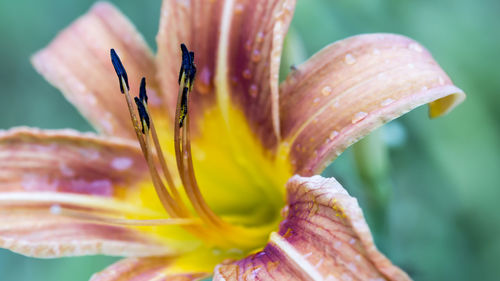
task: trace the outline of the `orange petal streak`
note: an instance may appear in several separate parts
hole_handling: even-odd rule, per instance
[[[108,135],[135,139],[125,100],[120,93],[118,81],[109,57],[109,50],[114,47],[122,59],[128,74],[131,90],[136,91],[139,87],[140,78],[144,76],[148,79],[148,92],[150,96],[150,106],[153,110],[161,105],[161,100],[155,80],[156,73],[153,55],[142,37],[124,15],[109,3],[100,2],[94,5],[88,13],[79,18],[57,36],[46,48],[41,50],[32,57],[32,62],[37,70],[50,82],[62,91],[65,96],[89,121],[99,132]]]
[[[215,270],[214,280],[409,280],[408,276],[391,262],[376,249],[371,234],[356,200],[348,194],[336,180],[323,178],[319,176],[308,178],[293,176],[287,184],[288,202],[286,209],[287,216],[280,226],[279,232],[271,234],[270,241],[263,250],[242,260],[218,266]]]
[[[352,37],[335,43],[323,49],[291,73],[280,89],[281,134],[283,139],[290,147],[290,160],[294,166],[294,171],[303,175],[311,175],[320,171],[347,147],[381,125],[423,104],[430,103],[430,116],[436,117],[449,111],[464,99],[465,95],[459,88],[455,87],[449,78],[432,57],[421,45],[406,37],[388,34],[372,34]]]

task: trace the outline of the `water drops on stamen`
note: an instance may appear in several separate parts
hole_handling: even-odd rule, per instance
[[[349,54],[346,54],[344,58],[344,62],[349,65],[351,65],[355,63],[356,63],[356,59],[355,58],[352,54],[348,53]]]
[[[256,98],[258,94],[258,86],[256,84],[252,84],[249,89],[249,93],[252,98]]]
[[[385,99],[385,100],[381,102],[381,106],[383,106],[384,107],[389,105],[393,103],[395,100],[391,98],[389,98]]]
[[[422,47],[420,45],[416,43],[410,43],[408,47],[409,49],[417,52],[420,53],[423,51]]]
[[[331,94],[332,92],[332,88],[329,86],[325,86],[321,91],[321,92],[323,96],[327,96]]]
[[[254,62],[259,62],[261,60],[262,56],[261,52],[259,52],[261,51],[256,49],[254,50],[253,51],[251,56],[251,60]]]
[[[250,79],[252,75],[251,76],[251,72],[250,69],[245,69],[242,74],[243,78],[248,79]]]
[[[354,124],[359,122],[367,117],[368,113],[361,111],[357,113],[356,113],[352,119],[352,123]]]

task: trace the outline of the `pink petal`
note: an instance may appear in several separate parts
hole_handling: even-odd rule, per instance
[[[38,192],[42,191],[75,193],[108,197],[117,196],[125,190],[134,188],[135,184],[146,179],[148,170],[141,152],[136,143],[119,139],[99,137],[90,133],[84,134],[71,130],[48,131],[26,128],[16,128],[0,133],[0,192]]]
[[[99,2],[92,7],[89,12],[78,19],[63,31],[45,48],[36,53],[32,58],[33,65],[47,80],[62,91],[65,96],[99,132],[108,135],[136,139],[134,134],[124,96],[120,93],[118,80],[110,60],[110,49],[114,48],[120,56],[128,74],[132,93],[138,92],[140,80],[144,75],[147,79],[152,109],[161,105],[161,101],[155,79],[156,73],[153,55],[143,38],[125,16],[109,3]]]
[[[195,52],[195,62],[198,70],[193,94],[191,98],[192,108],[189,112],[203,119],[205,110],[217,105],[224,115],[228,114],[230,106],[234,104],[242,111],[248,122],[250,127],[266,147],[274,148],[279,137],[278,94],[278,74],[283,40],[293,13],[295,0],[251,1],[206,1],[202,0],[186,1],[164,0],[163,5],[158,40],[158,58],[159,80],[164,92],[169,93],[169,108],[175,108],[178,88],[177,82],[180,63],[179,43],[184,43]]]
[[[263,250],[242,260],[220,265],[215,269],[214,280],[409,280],[408,276],[391,262],[376,249],[369,229],[365,221],[356,199],[350,196],[336,180],[323,178],[319,176],[308,178],[293,176],[287,184],[288,198],[288,204],[285,208],[287,214],[280,226],[279,232],[271,234],[270,241]]]
[[[281,132],[284,142],[290,146],[289,156],[295,171],[303,175],[309,175],[319,172],[347,147],[381,125],[423,104],[430,103],[430,116],[436,117],[446,113],[465,99],[465,94],[453,84],[449,78],[432,57],[427,50],[411,39],[402,36],[387,34],[371,34],[352,37],[335,43],[325,48],[291,73],[280,89]]]

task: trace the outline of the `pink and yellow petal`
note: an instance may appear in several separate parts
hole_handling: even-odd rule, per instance
[[[205,273],[187,273],[183,274],[179,273],[172,273],[169,271],[169,267],[172,262],[173,258],[129,258],[120,261],[110,266],[104,270],[98,273],[93,275],[90,281],[167,281],[165,280],[174,281],[190,281],[199,280],[209,275]]]
[[[121,139],[100,137],[91,133],[82,134],[72,130],[44,130],[25,128],[15,128],[0,133],[0,192],[61,192],[74,193],[107,197],[120,197],[148,177],[148,169],[138,145],[131,141]]]
[[[178,78],[181,61],[180,43],[185,43],[189,50],[195,52],[195,62],[197,69],[197,77],[191,97],[191,106],[190,113],[194,120],[202,117],[205,109],[212,106],[215,102],[214,87],[214,79],[216,64],[216,56],[218,45],[219,30],[224,2],[220,0],[212,1],[199,0],[187,1],[164,0],[162,5],[160,23],[157,39],[158,51],[156,62],[158,70],[157,78],[161,88],[165,94],[166,102],[173,121],[177,100],[177,94],[179,89]]]
[[[118,256],[153,256],[173,254],[178,252],[170,249],[165,245],[151,236],[130,228],[90,222],[58,215],[50,212],[49,208],[18,206],[9,206],[9,208],[0,208],[0,219],[2,223],[0,227],[0,247],[28,256],[44,258],[103,254]]]
[[[178,88],[177,82],[180,60],[179,44],[184,42],[195,54],[195,61],[197,68],[197,77],[191,99],[193,121],[196,128],[203,128],[196,119],[212,117],[207,115],[208,109],[214,108],[224,117],[219,129],[224,131],[227,122],[233,127],[245,126],[250,128],[255,136],[266,148],[274,149],[279,138],[278,93],[278,74],[283,40],[293,13],[295,0],[251,1],[203,1],[199,0],[187,2],[166,0],[163,3],[158,42],[158,55],[157,59],[159,80],[164,92],[169,93],[169,107],[175,108]],[[231,116],[234,104],[236,109],[244,115],[246,125],[234,121],[240,118]]]
[[[135,138],[124,96],[120,93],[118,81],[110,61],[110,49],[114,47],[121,58],[128,73],[131,90],[134,92],[138,90],[141,77],[146,76],[151,109],[161,116],[163,111],[156,110],[162,103],[156,82],[156,72],[153,54],[142,37],[126,17],[111,4],[103,2],[99,2],[92,7],[89,12],[82,16],[65,29],[45,48],[36,53],[32,58],[32,62],[36,69],[50,82],[62,91],[65,96],[100,133],[113,136],[127,138]]]
[[[465,99],[465,94],[458,88],[454,86],[450,79],[428,52],[416,42],[406,37],[388,34],[371,34],[352,37],[335,43],[323,49],[291,73],[280,89],[281,133],[291,162],[294,166],[294,171],[303,175],[311,175],[320,171],[347,147],[381,125],[421,105],[429,103],[431,117],[436,117],[446,113]]]
[[[280,226],[279,232],[271,234],[269,243],[263,250],[242,260],[219,265],[214,271],[214,280],[368,280],[409,280],[408,276],[391,262],[376,249],[370,232],[357,201],[346,192],[336,180],[323,178],[319,176],[308,178],[295,176],[287,183],[288,203],[286,210],[286,217]]]
[[[222,107],[236,105],[244,114],[253,132],[266,148],[270,149],[275,147],[279,138],[279,98],[278,87],[279,71],[283,42],[294,11],[295,0],[279,0],[267,1],[260,0],[258,1],[237,1],[227,15],[221,29],[220,49],[218,54],[217,85]],[[229,99],[232,104],[224,104],[222,99]]]

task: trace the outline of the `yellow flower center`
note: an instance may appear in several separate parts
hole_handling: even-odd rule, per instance
[[[151,178],[144,182],[135,194],[124,192],[122,198],[126,201],[150,211],[160,218],[168,217],[180,222],[137,227],[155,234],[169,247],[175,247],[177,251],[184,251],[193,255],[186,254],[183,259],[187,259],[192,269],[210,267],[226,258],[239,258],[251,251],[258,250],[264,246],[270,233],[278,228],[280,210],[284,205],[284,183],[290,176],[290,167],[286,163],[286,154],[266,151],[254,135],[246,122],[243,114],[240,110],[233,108],[223,114],[218,108],[206,111],[201,121],[197,123],[199,130],[193,140],[190,135],[189,94],[193,85],[196,69],[193,62],[194,54],[183,47],[183,60],[179,81],[180,87],[173,135],[165,121],[155,124],[147,108],[147,98],[144,78],[141,87],[139,98],[135,98],[139,119],[135,115],[130,95],[128,91],[128,78],[118,56],[112,50],[112,60],[119,78],[121,90],[125,94],[136,133],[150,170]],[[135,215],[132,219],[145,219],[145,215]],[[200,261],[202,257],[201,263],[195,263],[192,259]]]

